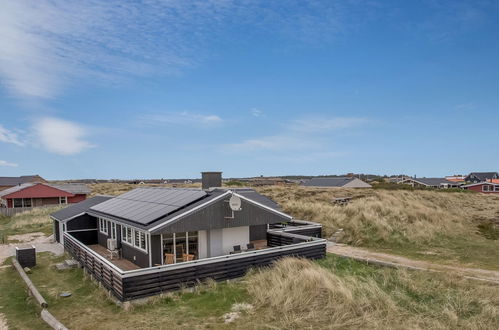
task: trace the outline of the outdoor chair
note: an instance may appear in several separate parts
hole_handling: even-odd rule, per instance
[[[195,256],[192,254],[183,254],[182,256],[184,257],[182,258],[183,262],[195,260],[194,259]]]
[[[165,253],[165,258],[164,263],[167,264],[173,264],[175,259],[175,255],[173,254]]]
[[[233,246],[233,250],[235,251],[231,252],[229,253],[231,254],[241,253],[242,252],[241,247],[240,245],[235,245],[237,246]]]

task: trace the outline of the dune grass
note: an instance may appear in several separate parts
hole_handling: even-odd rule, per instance
[[[322,223],[325,237],[329,237],[340,228],[345,231],[341,241],[345,243],[405,255],[416,258],[453,264],[457,263],[469,266],[499,269],[499,242],[497,234],[499,227],[499,196],[471,193],[418,190],[411,191],[405,190],[342,189],[294,187],[259,187],[260,192],[272,198],[281,205],[284,211],[299,219],[315,221]],[[332,200],[339,197],[352,197],[350,203],[345,206],[335,205]]]
[[[56,206],[52,207],[47,207],[35,208],[31,210],[11,216],[0,216],[0,244],[8,243],[7,238],[11,235],[16,235],[37,232],[41,232],[47,235],[51,235],[53,231],[53,225],[49,215],[62,207],[60,206]]]
[[[330,256],[324,260],[314,263],[307,260],[285,259],[279,262],[274,268],[261,270],[247,277],[247,289],[259,317],[250,318],[255,321],[247,328],[265,328],[266,324],[288,329],[317,328],[340,329],[457,329],[491,329],[499,327],[499,289],[497,285],[472,282],[447,275],[372,267],[357,262]]]
[[[290,258],[281,260],[275,266],[252,271],[240,281],[225,283],[210,282],[197,288],[192,292],[178,292],[152,298],[146,304],[134,307],[127,312],[116,306],[96,284],[84,276],[81,269],[58,272],[51,265],[64,259],[44,253],[38,256],[38,264],[29,275],[49,304],[49,310],[70,329],[141,329],[145,328],[174,329],[355,329],[363,328],[378,329],[491,329],[499,327],[499,286],[466,280],[448,275],[380,268],[328,255],[326,259],[315,262]],[[13,268],[0,269],[0,312],[5,315],[11,328],[20,329],[47,329],[38,316],[39,311],[25,291],[24,285]],[[243,310],[233,323],[224,323],[223,316],[238,305],[254,307]],[[72,291],[71,298],[61,298],[57,295],[62,291]]]

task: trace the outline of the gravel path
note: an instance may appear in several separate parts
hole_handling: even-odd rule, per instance
[[[361,261],[382,264],[386,266],[399,267],[422,270],[444,272],[450,272],[469,278],[497,283],[499,284],[499,271],[485,270],[484,269],[460,267],[438,264],[430,262],[411,259],[404,257],[385,253],[375,252],[360,248],[341,244],[330,243],[327,248],[327,252]]]
[[[59,244],[52,242],[52,236],[47,237],[42,233],[29,233],[31,234],[8,236],[9,241],[14,239],[23,243],[0,244],[0,265],[8,258],[15,255],[15,247],[23,245],[34,245],[37,253],[40,252],[51,252],[56,255],[62,255],[64,251],[63,247]]]

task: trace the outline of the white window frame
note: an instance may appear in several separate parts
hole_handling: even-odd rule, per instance
[[[491,190],[490,191],[491,186],[487,184],[483,184],[485,185],[482,185],[482,192],[490,192]],[[488,189],[485,189],[486,188]]]
[[[60,205],[65,204],[63,205],[67,204],[67,197],[65,196],[61,196],[63,197],[59,197],[59,204],[62,204]]]
[[[99,231],[104,234],[107,235],[108,235],[108,220],[100,218],[99,219]]]
[[[116,223],[112,222],[111,223],[111,239],[115,239],[117,238]]]
[[[133,228],[128,226],[122,225],[122,235],[121,239],[122,243],[129,245],[138,250],[148,253],[148,234],[144,231]],[[138,240],[137,245],[135,239],[138,234]],[[145,247],[146,248],[142,248],[142,242]]]
[[[18,208],[33,207],[33,199],[31,198],[12,198],[12,208]],[[21,200],[21,206],[15,206],[14,201],[17,200]],[[26,206],[25,204],[25,200],[30,200],[30,206]]]

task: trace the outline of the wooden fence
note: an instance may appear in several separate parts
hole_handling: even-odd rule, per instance
[[[58,206],[58,204],[53,204],[55,205],[47,205],[32,207],[28,207],[10,208],[0,207],[0,215],[7,216],[13,216],[17,214],[33,210],[33,209],[46,208],[53,208]]]
[[[270,248],[211,258],[197,260],[175,264],[127,271],[123,271],[67,233],[64,234],[64,241],[65,249],[96,279],[107,289],[113,293],[120,301],[126,301],[141,298],[196,285],[210,278],[219,281],[231,279],[243,276],[252,267],[268,266],[278,259],[288,256],[316,259],[323,258],[326,252],[326,241],[322,239],[281,232],[271,232],[270,237],[274,245]]]

